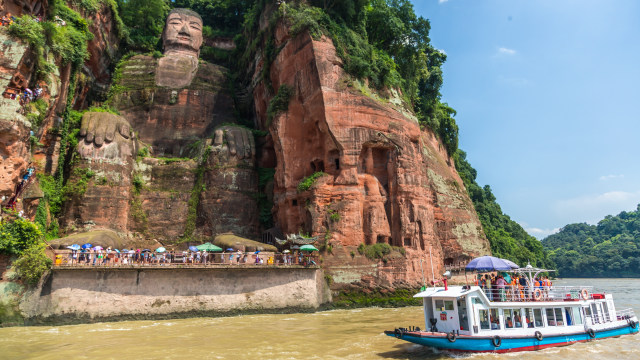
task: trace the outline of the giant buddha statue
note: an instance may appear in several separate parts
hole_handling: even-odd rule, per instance
[[[252,194],[257,193],[257,176],[255,168],[256,150],[253,135],[249,129],[233,125],[235,119],[233,102],[227,90],[227,71],[224,67],[199,60],[199,51],[203,42],[202,20],[198,14],[188,9],[174,9],[168,15],[162,37],[165,56],[158,59],[147,55],[137,55],[123,62],[120,69],[122,75],[116,84],[118,92],[108,101],[122,116],[105,113],[86,113],[83,119],[77,151],[80,159],[72,173],[72,182],[89,181],[88,191],[74,195],[66,205],[65,228],[78,230],[109,229],[125,234],[133,232],[168,243],[182,237],[195,235],[184,231],[195,226],[196,232],[205,236],[231,231],[240,236],[255,237],[258,231],[257,205]],[[196,189],[201,191],[195,224],[187,226],[192,195]],[[198,165],[206,169],[200,179],[195,176]],[[95,175],[89,180],[83,179],[89,169]],[[180,158],[195,157],[166,162],[166,157]],[[150,157],[134,159],[149,152]],[[206,153],[207,159],[200,157]]]
[[[192,144],[211,135],[217,126],[235,121],[233,101],[227,88],[226,68],[199,60],[198,56],[203,42],[202,29],[202,20],[198,14],[189,9],[173,9],[169,14],[162,34],[163,56],[158,59],[145,55],[137,55],[123,62],[120,69],[122,75],[118,83],[120,91],[115,93],[109,101],[130,123],[142,142],[150,146],[153,154],[160,156],[175,157],[183,157],[188,155],[188,151]]]

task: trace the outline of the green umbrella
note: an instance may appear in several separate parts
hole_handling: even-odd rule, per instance
[[[320,251],[312,245],[308,244],[309,245],[304,245],[300,247],[300,250],[303,251]]]
[[[221,252],[222,250],[223,249],[219,247],[208,242],[207,243],[197,246],[196,248],[201,251],[217,252]]]

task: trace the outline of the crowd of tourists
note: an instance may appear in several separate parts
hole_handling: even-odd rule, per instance
[[[294,254],[289,252],[281,253],[263,253],[259,251],[249,253],[237,251],[218,253],[203,251],[165,251],[159,252],[148,249],[128,249],[120,250],[109,248],[94,247],[87,249],[55,251],[56,259],[54,264],[58,266],[151,266],[186,265],[194,266],[207,265],[301,265],[306,266],[317,265],[313,255],[300,252]]]
[[[516,274],[511,274],[504,273],[500,274],[479,274],[475,284],[480,286],[490,301],[523,301],[540,300],[549,298],[550,291],[552,286],[552,282],[548,277],[544,276],[534,279],[533,290],[529,285],[529,280],[524,276]]]

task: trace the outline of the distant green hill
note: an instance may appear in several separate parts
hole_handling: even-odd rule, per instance
[[[549,256],[557,265],[559,277],[640,277],[640,204],[636,211],[622,212],[616,216],[607,216],[596,225],[590,225],[583,223],[567,225],[556,234],[549,236],[542,241],[543,245],[549,252]]]

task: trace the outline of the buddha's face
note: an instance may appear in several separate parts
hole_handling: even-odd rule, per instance
[[[163,35],[163,43],[165,52],[175,51],[187,53],[193,53],[198,54],[203,41],[202,32],[202,20],[195,16],[172,11],[167,18],[165,29]]]

